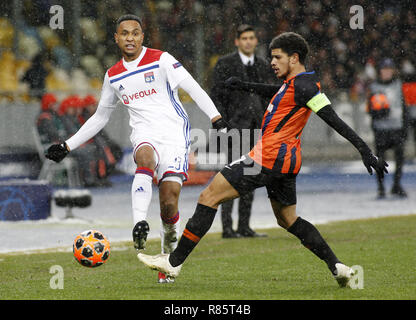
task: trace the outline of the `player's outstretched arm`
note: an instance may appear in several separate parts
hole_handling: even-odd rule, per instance
[[[96,135],[101,130],[102,130],[109,120],[110,116],[116,105],[117,99],[110,85],[108,74],[108,71],[105,75],[101,92],[100,100],[96,111],[73,136],[63,143],[51,145],[45,153],[46,158],[58,162],[62,161],[67,156],[70,151],[75,149]]]
[[[354,130],[350,127],[340,118],[338,116],[331,106],[327,105],[319,110],[316,114],[322,119],[330,126],[342,136],[352,143],[356,149],[360,152],[363,162],[369,173],[369,174],[373,174],[373,169],[383,177],[385,173],[388,173],[387,169],[388,165],[385,161],[376,157],[366,143],[358,136]]]
[[[224,86],[232,90],[238,90],[247,91],[258,94],[267,99],[271,99],[279,89],[281,87],[278,85],[262,83],[246,82],[242,81],[239,77],[230,77],[224,82]]]
[[[107,123],[110,117],[113,108],[97,108],[97,110],[92,117],[90,117],[78,131],[70,138],[64,142],[58,144],[54,144],[49,147],[45,153],[45,157],[56,162],[60,162],[67,156],[70,151],[75,149],[96,135]]]
[[[190,76],[180,82],[179,86],[189,94],[203,112],[208,116],[212,123],[214,129],[221,130],[225,129],[229,129],[229,125],[221,116],[213,102],[209,96],[193,78]]]

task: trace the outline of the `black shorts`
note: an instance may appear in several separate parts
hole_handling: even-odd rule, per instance
[[[252,159],[247,156],[243,156],[242,158],[227,165],[220,171],[227,181],[237,190],[240,195],[250,192],[261,187],[266,187],[269,198],[274,200],[284,205],[292,205],[296,204],[296,175],[292,174],[277,174],[265,173],[260,166],[255,163]]]

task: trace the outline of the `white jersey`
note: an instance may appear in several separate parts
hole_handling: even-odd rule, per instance
[[[104,80],[101,98],[99,104],[108,107],[115,107],[118,98],[128,110],[130,117],[130,125],[132,129],[131,140],[133,145],[140,139],[151,139],[161,143],[186,147],[190,146],[190,120],[178,97],[178,84],[190,75],[184,67],[169,53],[144,47],[141,53],[136,60],[129,62],[121,60],[107,71]]]
[[[140,142],[151,141],[160,144],[189,148],[190,142],[190,124],[188,116],[179,99],[177,90],[179,86],[186,91],[211,121],[220,115],[214,104],[208,95],[178,61],[166,52],[144,47],[141,53],[136,60],[129,62],[121,60],[107,71],[104,80],[100,100],[96,111],[79,130],[76,134],[66,140],[67,145],[72,151],[90,139],[104,128],[116,106],[118,99],[127,108],[130,116],[130,125],[132,129],[131,140],[133,147],[137,146]]]

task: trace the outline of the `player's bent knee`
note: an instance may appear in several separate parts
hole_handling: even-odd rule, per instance
[[[141,147],[136,151],[135,158],[135,160],[138,167],[145,167],[149,168],[153,170],[155,169],[156,163],[154,157],[154,150],[149,146],[146,145]]]
[[[202,204],[209,207],[216,208],[219,204],[219,200],[215,193],[213,189],[209,187],[203,190],[203,191],[200,195],[198,201],[199,204]]]
[[[287,229],[287,227],[285,223],[280,219],[277,218],[276,221],[277,219],[277,224],[281,227],[285,229]]]
[[[240,195],[238,193],[219,172],[214,178],[210,184],[206,187],[200,195],[198,203],[208,206],[212,208],[217,208],[220,203],[236,198]]]
[[[137,168],[141,168],[143,167],[148,168],[152,170],[155,170],[155,162],[152,160],[136,160]]]
[[[161,209],[161,213],[162,217],[166,218],[170,218],[176,215],[178,208],[177,203],[171,202],[161,202],[160,207]]]
[[[160,204],[161,212],[162,216],[167,217],[169,217],[168,218],[173,216],[177,213],[178,209],[178,203],[179,193],[174,191],[171,192],[165,193],[164,193],[160,200]]]
[[[211,188],[206,188],[200,195],[198,202],[199,203],[212,208],[216,208],[222,203],[227,200],[229,200],[224,193],[219,192]]]

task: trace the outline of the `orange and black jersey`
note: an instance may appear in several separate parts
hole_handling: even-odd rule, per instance
[[[312,110],[316,112],[321,108],[330,104],[329,99],[320,97],[325,95],[320,94],[320,83],[314,71],[310,72],[304,72],[284,81],[284,83],[273,97],[263,117],[261,131],[261,135],[255,147],[250,151],[249,155],[256,163],[260,164],[265,172],[291,174],[297,174],[301,166],[301,144],[300,137]],[[312,103],[317,99],[320,103]]]

